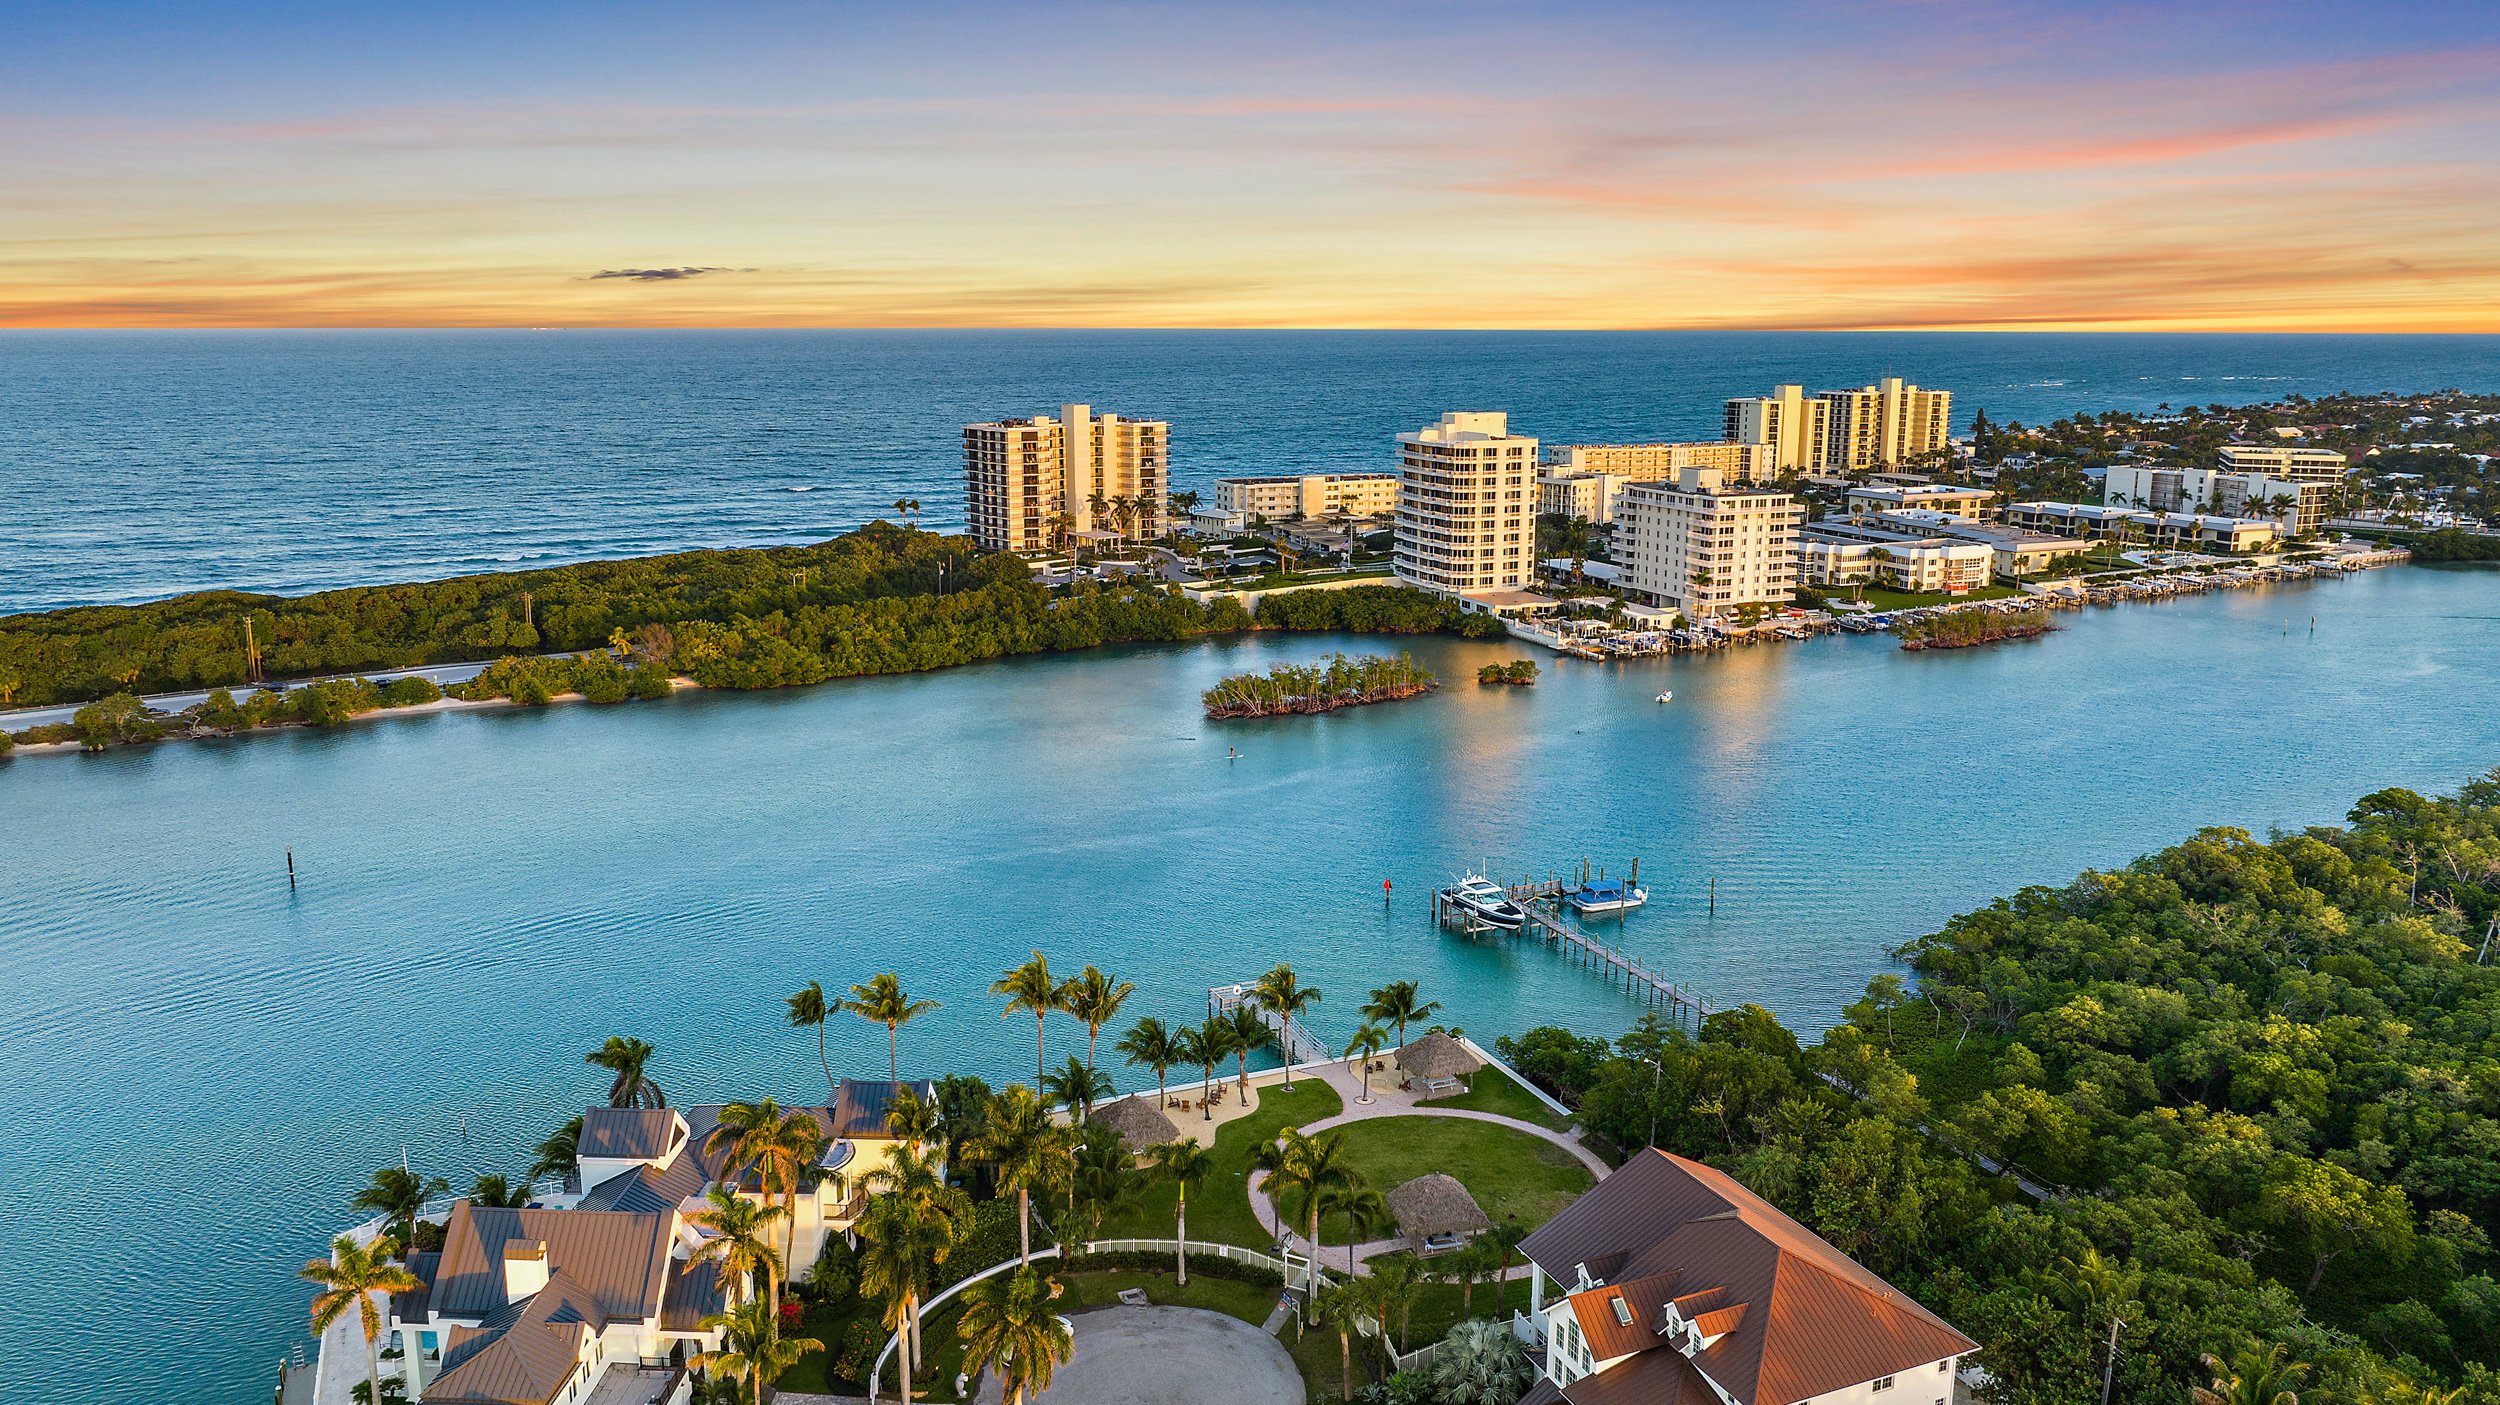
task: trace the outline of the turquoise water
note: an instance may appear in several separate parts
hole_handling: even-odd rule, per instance
[[[1194,1016],[1208,987],[1288,961],[1326,993],[1315,1026],[1342,1042],[1366,988],[1407,975],[1479,1038],[1551,1021],[1612,1033],[1638,1011],[1605,985],[1536,948],[1444,937],[1426,919],[1427,889],[1476,860],[1510,873],[1640,857],[1654,902],[1622,925],[1625,946],[1720,1002],[1759,1001],[1807,1028],[1828,1020],[1902,940],[1998,893],[2124,860],[2212,821],[2260,829],[2332,821],[2364,789],[2447,786],[2500,760],[2500,572],[2406,567],[2351,579],[2085,612],[2045,640],[1926,655],[1855,637],[1628,666],[1551,662],[1535,688],[1478,688],[1473,667],[1518,649],[1431,639],[1414,646],[1451,683],[1431,698],[1313,719],[1207,724],[1195,699],[1220,674],[1377,641],[1274,637],[1036,659],[796,691],[378,721],[340,730],[0,763],[11,841],[0,875],[0,1079],[18,1110],[0,1198],[0,1327],[18,1405],[173,1399],[251,1405],[303,1328],[293,1269],[340,1224],[365,1173],[402,1155],[455,1181],[522,1166],[529,1144],[604,1088],[580,1055],[613,1032],[657,1043],[656,1076],[676,1100],[807,1093],[818,1077],[813,1041],[783,1026],[781,997],[808,977],[843,984],[889,968],[946,1008],[904,1032],[910,1070],[1029,1071],[1030,1024],[1000,1018],[986,981],[1039,946],[1058,964],[1102,963],[1142,987],[1128,1013]],[[836,1069],[882,1070],[883,1031],[851,1020],[833,1030]],[[1078,1050],[1081,1032],[1060,1023],[1053,1053]]]
[[[698,547],[821,539],[920,499],[929,526],[961,528],[961,425],[1078,401],[1172,421],[1172,484],[1203,490],[1220,474],[1387,469],[1390,439],[1456,408],[1509,410],[1518,429],[1556,444],[1718,436],[1722,400],[1793,380],[1828,388],[1894,375],[1954,390],[1957,425],[1983,407],[1996,421],[2042,422],[2073,413],[2390,389],[2500,390],[2500,336],[1618,332],[1586,333],[1071,331],[192,331],[0,333],[0,611],[138,600],[209,587],[296,591]]]

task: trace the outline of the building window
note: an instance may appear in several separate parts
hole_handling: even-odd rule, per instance
[[[1871,1392],[1880,1392],[1888,1390],[1895,1384],[1895,1376],[1887,1375],[1874,1380],[1870,1388]]]

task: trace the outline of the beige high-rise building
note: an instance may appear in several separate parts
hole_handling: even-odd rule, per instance
[[[1445,413],[1437,424],[1398,437],[1401,482],[1397,495],[1394,570],[1402,581],[1447,596],[1528,586],[1533,557],[1537,440],[1508,432],[1506,414],[1498,412]]]
[[[1056,419],[1046,416],[970,425],[964,429],[968,519],[973,540],[984,548],[1036,552],[1060,548],[1062,526],[1072,533],[1108,533],[1132,540],[1162,536],[1168,512],[1168,423],[1093,413],[1089,405],[1069,404]]]
[[[1756,476],[1819,472],[1824,468],[1828,450],[1830,407],[1820,398],[1807,396],[1802,385],[1777,385],[1771,395],[1730,399],[1724,403],[1723,438],[1731,443],[1765,446],[1771,460]]]
[[[1751,604],[1775,609],[1794,598],[1798,563],[1794,536],[1804,514],[1789,494],[1753,487],[1727,485],[1717,469],[1685,469],[1674,483],[1640,483],[1625,487],[1617,506],[1615,549],[1629,593],[1678,611],[1694,622],[1721,620]]]
[[[1828,407],[1825,464],[1829,471],[1842,472],[1907,463],[1950,444],[1950,391],[1926,390],[1895,377],[1855,390],[1818,392],[1817,399]]]

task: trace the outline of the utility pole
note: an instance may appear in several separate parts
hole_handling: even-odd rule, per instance
[[[249,681],[259,682],[261,668],[260,652],[257,647],[253,621],[247,613],[242,620],[246,637],[246,652]]]
[[[2118,1353],[2119,1335],[2124,1322],[2113,1313],[2108,1341],[2100,1405],[2109,1405],[2114,1381],[2114,1370]]]

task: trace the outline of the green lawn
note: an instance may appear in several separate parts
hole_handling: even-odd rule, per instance
[[[1591,1173],[1568,1152],[1541,1139],[1494,1124],[1458,1119],[1407,1116],[1366,1120],[1343,1128],[1348,1159],[1373,1187],[1384,1192],[1424,1174],[1442,1170],[1460,1180],[1494,1222],[1514,1217],[1530,1227],[1541,1225],[1593,1184]],[[1343,1244],[1342,1229],[1323,1227],[1323,1242]]]
[[[1473,1076],[1473,1088],[1457,1096],[1428,1100],[1423,1106],[1463,1109],[1510,1117],[1558,1130],[1567,1129],[1570,1118],[1555,1112],[1498,1067],[1488,1066]]]
[[[1273,1084],[1258,1088],[1259,1108],[1248,1116],[1220,1126],[1212,1149],[1215,1170],[1190,1200],[1189,1238],[1259,1249],[1271,1248],[1274,1237],[1260,1225],[1250,1208],[1246,1190],[1249,1157],[1257,1146],[1272,1141],[1287,1126],[1297,1127],[1338,1114],[1343,1108],[1339,1096],[1323,1082],[1308,1079],[1298,1082],[1290,1093]],[[1170,1238],[1175,1230],[1175,1193],[1171,1187],[1159,1185],[1149,1190],[1139,1211],[1105,1223],[1105,1238]]]
[[[1118,1293],[1125,1289],[1143,1289],[1153,1304],[1196,1308],[1220,1313],[1261,1326],[1280,1301],[1280,1289],[1196,1273],[1184,1287],[1171,1272],[1104,1270],[1062,1275],[1064,1290],[1059,1309],[1063,1314],[1118,1304]]]

